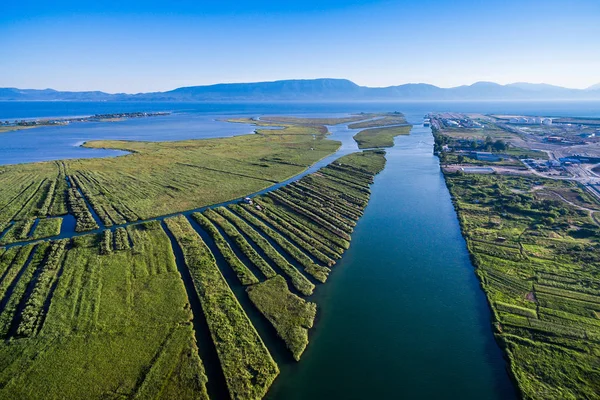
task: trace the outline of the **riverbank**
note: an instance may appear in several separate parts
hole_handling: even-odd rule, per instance
[[[600,266],[598,255],[600,231],[588,213],[571,204],[562,201],[555,193],[577,191],[580,199],[587,199],[586,194],[573,183],[536,178],[489,175],[445,174],[476,271],[492,309],[495,334],[506,353],[513,376],[524,397],[540,398],[593,397],[598,393],[597,383],[600,377],[593,367],[599,351],[597,340],[600,330],[597,313],[600,309],[600,293],[596,284],[594,269]],[[512,188],[517,188],[523,195],[515,194]],[[493,198],[485,194],[494,192]],[[594,206],[594,201],[585,204]]]
[[[332,271],[331,279],[310,298],[321,305],[315,328],[301,362],[280,365],[281,373],[266,398],[272,399],[313,399],[414,398],[509,399],[516,398],[514,388],[506,371],[506,364],[490,330],[491,316],[473,269],[448,192],[439,169],[438,159],[432,153],[433,140],[430,129],[415,125],[410,135],[396,137],[394,147],[386,150],[387,167],[375,178],[370,201],[352,236],[352,245]],[[423,114],[407,114],[409,122],[417,123]]]
[[[67,117],[57,118],[35,118],[20,120],[8,121],[0,122],[0,133],[5,132],[47,126],[65,126],[72,123],[95,122],[115,122],[135,118],[144,118],[170,115],[170,112],[118,112],[120,113],[96,114],[88,116],[75,117],[65,118]]]

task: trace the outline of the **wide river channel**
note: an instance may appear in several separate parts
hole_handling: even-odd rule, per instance
[[[473,269],[451,200],[439,167],[438,159],[432,153],[433,139],[430,129],[415,124],[410,136],[397,137],[393,148],[387,150],[385,169],[375,179],[370,202],[352,236],[351,247],[334,268],[331,278],[317,290],[314,299],[320,307],[318,320],[310,338],[310,343],[300,363],[283,365],[281,374],[267,397],[273,399],[478,399],[515,399],[515,391],[506,371],[506,364],[492,334],[489,308]],[[343,152],[351,151],[353,146],[343,128],[331,127],[333,138],[343,139]],[[407,115],[410,122],[421,123],[423,114]]]
[[[320,285],[312,299],[319,305],[318,319],[310,334],[310,343],[300,363],[291,362],[280,365],[281,372],[268,395],[269,399],[493,399],[511,399],[516,397],[502,354],[493,337],[488,306],[473,269],[437,158],[432,153],[433,140],[430,129],[420,125],[426,111],[467,111],[557,115],[595,116],[596,104],[537,104],[444,104],[355,105],[317,105],[271,108],[260,105],[245,108],[236,106],[201,109],[189,116],[210,129],[184,129],[185,114],[161,122],[161,118],[126,122],[105,133],[106,125],[90,124],[90,130],[79,133],[77,128],[43,128],[0,135],[0,165],[63,157],[117,155],[108,153],[84,154],[76,152],[92,150],[68,147],[81,140],[109,138],[151,140],[172,140],[213,136],[206,131],[219,127],[220,136],[252,132],[246,125],[228,129],[208,115],[313,114],[334,114],[352,111],[403,111],[414,125],[410,136],[397,137],[393,148],[387,149],[387,167],[376,177],[370,202],[355,230],[350,248],[336,265],[326,285]],[[98,112],[170,110],[181,106],[153,104],[130,109],[133,105],[101,105],[98,111],[90,104],[5,104],[0,109],[0,118],[75,115],[87,115]],[[332,138],[343,140],[339,155],[356,150],[351,131],[342,126],[331,127]],[[147,130],[154,122],[161,126]]]

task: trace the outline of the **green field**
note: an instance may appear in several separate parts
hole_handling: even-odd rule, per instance
[[[465,175],[460,173],[445,175],[477,273],[492,309],[495,334],[508,356],[511,372],[524,398],[558,399],[577,398],[597,398],[600,391],[600,280],[600,228],[587,211],[562,201],[558,195],[577,198],[581,206],[598,209],[598,204],[582,189],[572,182],[497,175]]]
[[[362,130],[354,136],[355,141],[357,142],[360,149],[393,147],[394,143],[394,139],[396,136],[409,134],[412,126],[398,126],[394,127],[389,127],[373,128]]]
[[[0,248],[0,334],[4,340],[0,346],[0,398],[120,398],[157,399],[216,398],[255,399],[264,397],[280,370],[270,351],[273,339],[287,347],[291,359],[300,360],[318,312],[316,304],[306,299],[326,278],[349,245],[351,232],[367,203],[373,178],[385,165],[384,152],[372,151],[348,155],[290,185],[254,198],[252,203],[207,209],[202,213],[180,214],[161,220],[138,221],[238,198],[295,175],[319,159],[333,152],[340,144],[327,139],[322,124],[338,120],[292,120],[275,122],[284,129],[260,131],[255,135],[232,138],[163,143],[119,142],[91,142],[87,146],[126,149],[132,154],[110,159],[75,160],[0,167],[0,225],[3,233],[2,244],[58,236],[66,213],[76,217],[76,237]],[[274,331],[264,336],[265,326]]]
[[[405,117],[402,113],[394,112],[395,113],[382,114],[378,114],[378,116],[370,120],[359,122],[352,123],[347,126],[351,129],[361,129],[381,127],[389,125],[394,125],[407,124]]]
[[[10,227],[11,221],[16,223],[5,237],[5,243],[24,240],[30,232],[26,230],[37,219],[64,215],[70,213],[77,218],[77,232],[96,230],[98,226],[91,213],[90,206],[104,226],[111,226],[197,208],[237,198],[258,191],[297,174],[337,149],[340,143],[327,139],[327,130],[324,126],[312,125],[285,124],[282,130],[262,131],[258,134],[219,139],[159,142],[100,141],[85,143],[87,147],[125,150],[132,154],[115,158],[81,159],[18,165],[0,166],[0,233]],[[54,227],[42,225],[49,233]],[[72,188],[66,187],[68,178]],[[36,236],[45,235],[45,231]]]
[[[16,257],[9,262],[14,248],[5,252],[0,263],[10,271],[26,270],[21,276],[13,273],[6,276],[14,287],[12,292],[4,290],[1,296],[9,301],[0,314],[1,327],[4,340],[0,349],[0,397],[5,398],[96,398],[115,397],[148,398],[207,398],[204,369],[198,354],[184,287],[176,267],[169,240],[157,222],[129,227],[129,234],[134,243],[134,248],[122,251],[113,250],[109,255],[99,255],[98,237],[89,235],[57,242],[44,242],[32,247],[35,253],[29,263],[22,255],[28,248],[19,249]],[[33,285],[32,291],[24,289]]]

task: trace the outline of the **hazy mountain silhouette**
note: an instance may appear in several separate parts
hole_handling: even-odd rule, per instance
[[[57,91],[52,89],[37,90],[33,89],[0,88],[0,101],[46,101],[55,100],[78,101],[392,101],[425,100],[537,100],[566,99],[571,100],[600,99],[600,84],[586,89],[572,89],[546,84],[518,83],[503,85],[491,82],[482,82],[450,88],[442,88],[424,83],[375,88],[360,86],[346,79],[315,79],[311,80],[285,80],[270,82],[221,84],[202,86],[181,87],[170,91],[133,94],[111,94],[98,91],[74,92]]]

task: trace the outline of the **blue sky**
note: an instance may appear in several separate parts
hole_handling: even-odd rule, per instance
[[[168,90],[176,87],[224,82],[243,82],[284,79],[329,77],[350,79],[361,85],[386,86],[411,82],[425,82],[448,88],[483,80],[504,83],[527,81],[583,88],[600,82],[600,0],[545,1],[512,0],[330,1],[325,0],[285,1],[126,1],[112,2],[3,0],[0,15],[0,47],[5,55],[0,58],[0,87],[51,88],[62,90],[98,90],[129,93]]]

